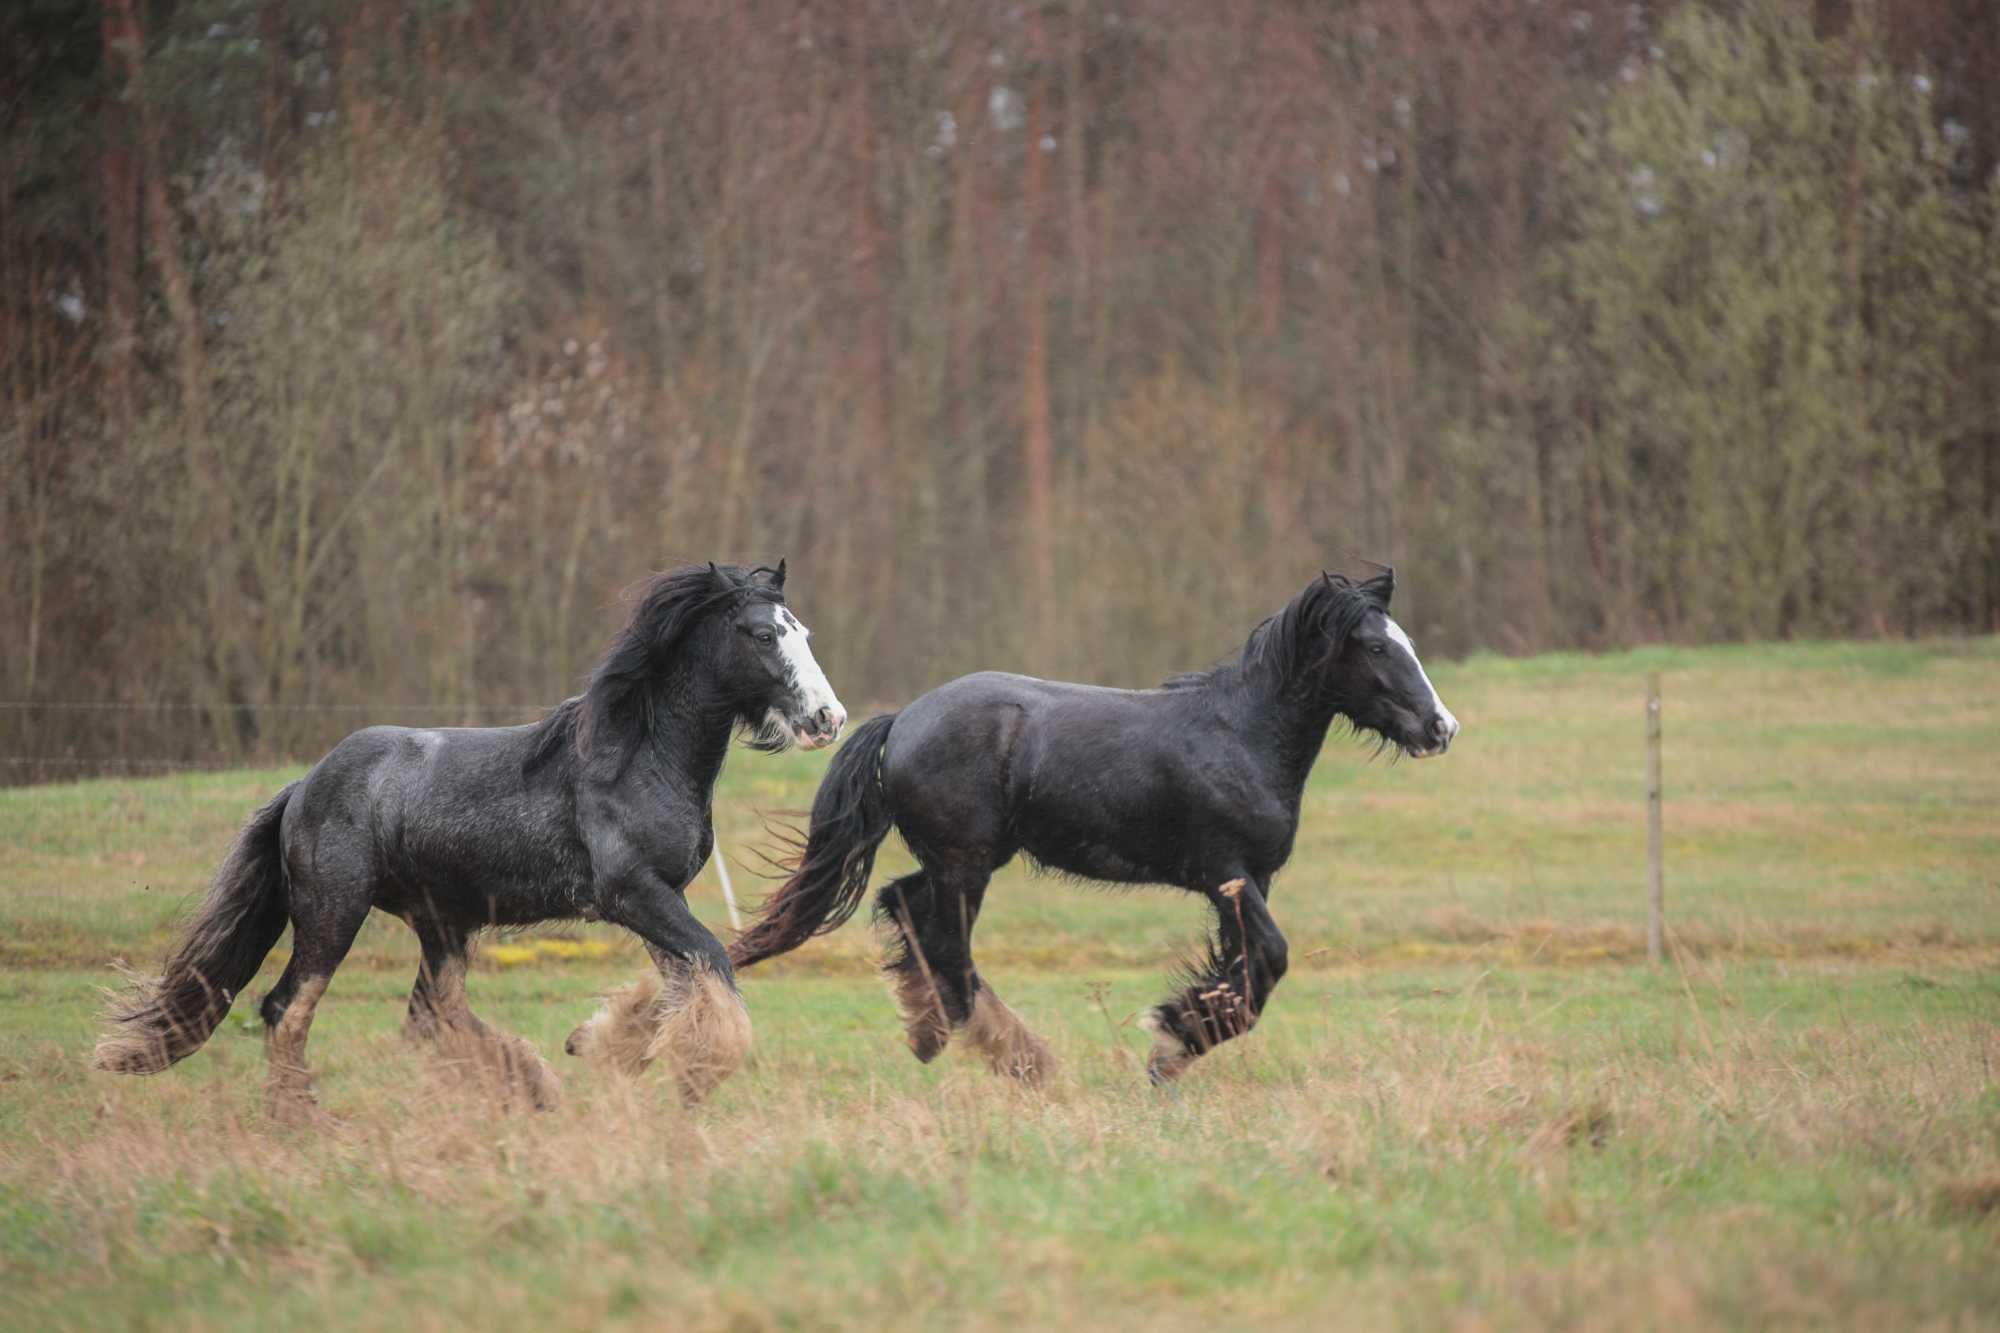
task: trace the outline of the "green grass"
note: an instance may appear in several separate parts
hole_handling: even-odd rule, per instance
[[[198,1055],[156,1079],[115,1079],[84,1067],[109,956],[151,961],[242,818],[296,769],[0,791],[0,1324],[8,1327],[707,1328],[1148,1326],[1637,1327],[2000,1327],[2000,854],[2000,644],[1806,645],[1468,663],[1433,673],[1468,731],[1442,762],[1376,763],[1336,741],[1315,775],[1296,858],[1273,898],[1299,964],[1255,1034],[1201,1061],[1172,1092],[1145,1088],[1136,1016],[1164,992],[1164,966],[1203,924],[1184,894],[1102,894],[1008,870],[993,888],[978,940],[982,968],[1062,1060],[1044,1094],[1014,1091],[957,1051],[928,1067],[910,1060],[860,925],[745,979],[758,1042],[752,1064],[701,1109],[682,1109],[660,1076],[629,1084],[556,1055],[569,1028],[643,957],[625,945],[610,962],[481,965],[475,1007],[558,1059],[567,1100],[550,1114],[508,1114],[396,1035],[415,951],[396,922],[371,928],[322,1008],[311,1047],[333,1130],[287,1130],[259,1114],[261,1038],[238,1014]],[[1642,966],[1641,676],[1665,672],[1672,966]],[[734,757],[717,801],[724,846],[746,853],[764,810],[804,806],[824,756]],[[713,921],[722,907],[706,874],[693,898]]]
[[[1451,754],[1439,762],[1393,762],[1337,737],[1312,776],[1294,859],[1275,887],[1273,906],[1306,964],[1453,957],[1629,957],[1643,948],[1644,823],[1640,691],[1646,669],[1664,677],[1667,871],[1671,922],[1684,949],[1709,956],[1799,956],[2000,946],[2000,819],[2000,639],[1919,644],[1806,644],[1472,662],[1440,667],[1435,681],[1467,727]],[[158,956],[243,818],[300,768],[0,790],[0,884],[7,888],[0,965],[73,966]],[[978,938],[983,962],[997,970],[1078,966],[1152,967],[1199,930],[1198,905],[1181,893],[1095,893],[1015,867],[997,876]],[[764,756],[733,755],[716,796],[719,843],[737,865],[754,865],[766,813],[806,808],[827,755]],[[855,929],[783,965],[860,975],[870,968],[871,943]],[[376,921],[356,949],[360,964],[406,966],[414,957],[400,924]],[[725,920],[713,870],[698,879],[690,899],[713,925]],[[892,838],[882,872],[908,865]],[[758,893],[759,881],[739,868],[739,892]]]

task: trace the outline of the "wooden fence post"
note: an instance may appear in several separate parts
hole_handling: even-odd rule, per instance
[[[1650,671],[1646,681],[1646,748],[1648,863],[1648,959],[1651,964],[1660,964],[1663,954],[1663,888],[1661,734],[1661,701],[1659,672]]]
[[[742,922],[722,847],[718,842],[714,849],[713,857],[732,928],[738,931],[742,930]]]

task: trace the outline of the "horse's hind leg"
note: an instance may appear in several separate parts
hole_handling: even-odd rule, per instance
[[[1287,966],[1287,947],[1255,882],[1244,877],[1205,891],[1217,911],[1217,931],[1204,957],[1192,966],[1184,991],[1147,1015],[1156,1039],[1148,1061],[1148,1074],[1154,1083],[1170,1082],[1215,1045],[1251,1030]]]
[[[928,1062],[944,1049],[954,1031],[960,1032],[994,1070],[1035,1086],[1055,1065],[1047,1045],[1025,1025],[978,973],[971,955],[971,933],[982,903],[988,875],[925,870],[886,884],[878,896],[877,913],[895,932],[886,971],[903,1016],[911,1050],[920,1061]]]
[[[893,932],[884,971],[904,1023],[910,1048],[920,1062],[930,1062],[947,1047],[954,1026],[965,1022],[969,1014],[969,979],[962,969],[941,974],[936,970],[955,961],[954,945],[931,927],[937,916],[936,893],[928,876],[921,871],[889,882],[878,891],[876,914]]]
[[[417,934],[422,952],[418,975],[410,998],[405,1027],[406,1036],[416,1039],[435,1039],[450,1029],[484,1035],[486,1028],[470,1010],[465,988],[469,957],[467,933],[423,918],[412,918],[412,930]]]
[[[410,1000],[405,1031],[410,1038],[431,1041],[448,1060],[496,1078],[504,1091],[521,1091],[536,1109],[552,1109],[560,1100],[560,1082],[527,1040],[491,1028],[470,1011],[465,985],[469,959],[469,936],[464,930],[422,917],[410,920],[423,952],[418,975]]]
[[[267,1030],[266,1113],[276,1120],[305,1121],[317,1118],[317,1092],[306,1061],[306,1042],[315,1011],[335,970],[344,959],[371,907],[369,884],[364,880],[337,884],[317,879],[293,881],[290,906],[293,929],[293,953],[290,963],[260,1007]]]

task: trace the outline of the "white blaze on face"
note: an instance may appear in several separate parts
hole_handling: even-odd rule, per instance
[[[775,625],[779,649],[793,684],[799,693],[802,718],[813,719],[824,709],[832,716],[831,732],[822,737],[800,735],[800,743],[808,748],[817,748],[831,743],[844,725],[846,713],[809,648],[810,631],[784,606],[776,610]]]
[[[1431,707],[1443,721],[1445,726],[1444,745],[1448,745],[1460,730],[1460,724],[1450,709],[1443,704],[1416,653],[1413,642],[1402,628],[1391,618],[1385,617],[1387,637],[1408,654],[1430,696]]]

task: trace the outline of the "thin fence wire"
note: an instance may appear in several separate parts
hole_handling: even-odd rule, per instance
[[[65,766],[84,767],[115,766],[172,769],[210,769],[220,767],[233,761],[221,758],[211,762],[119,756],[0,756],[0,764],[15,766]]]
[[[214,771],[248,764],[280,766],[301,761],[304,750],[321,753],[345,731],[302,724],[274,730],[287,734],[272,747],[215,752],[186,728],[198,718],[243,718],[260,734],[274,729],[256,725],[259,718],[324,716],[374,719],[389,722],[404,719],[449,719],[456,723],[532,721],[546,715],[549,705],[517,703],[461,703],[382,701],[235,703],[54,699],[0,699],[0,716],[25,719],[45,714],[50,720],[40,726],[26,721],[15,738],[38,750],[46,747],[67,753],[0,753],[0,785],[31,784],[45,778],[71,779],[99,774]],[[61,717],[85,718],[117,716],[161,719],[157,724],[134,723],[142,735],[132,737],[123,724],[91,736],[54,720]],[[177,756],[121,752],[118,746],[135,742],[146,748],[181,753]],[[192,743],[176,747],[176,737]]]
[[[520,704],[366,703],[293,704],[265,703],[168,703],[164,702],[0,700],[0,711],[95,711],[173,713],[239,712],[258,713],[372,713],[387,714],[431,712],[436,713],[480,714],[543,712],[549,705]]]
[[[547,712],[547,705],[513,704],[468,705],[431,703],[211,704],[85,700],[0,700],[0,712],[201,714],[215,712],[315,714],[371,714],[382,717],[417,714],[447,714],[460,717],[510,715],[538,718]],[[213,772],[249,764],[279,767],[304,763],[295,757],[272,755],[217,755],[205,760],[179,759],[111,754],[73,755],[0,755],[0,769],[28,772],[24,785],[32,785],[38,773],[56,769],[91,777],[112,770],[140,770],[150,772]],[[718,840],[711,862],[732,927],[741,929],[741,917],[724,849]]]

